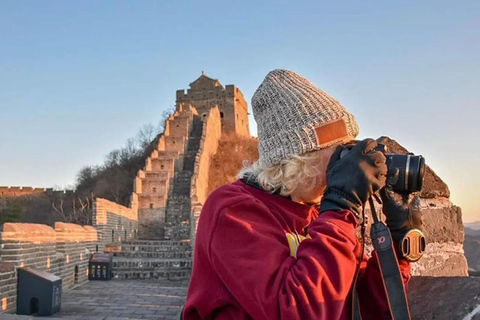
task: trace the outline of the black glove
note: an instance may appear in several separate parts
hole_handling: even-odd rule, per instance
[[[339,146],[333,154],[330,160],[327,170],[327,186],[320,207],[320,212],[331,210],[351,210],[360,220],[362,208],[372,194],[384,187],[386,180],[387,169],[385,156],[382,152],[373,150],[377,147],[377,142],[372,139],[366,139],[359,142],[350,149],[349,146]],[[348,151],[343,152],[346,148]]]
[[[389,176],[386,186],[380,192],[383,204],[383,211],[386,217],[386,223],[391,232],[392,238],[395,242],[400,242],[408,231],[413,229],[417,229],[421,230],[422,226],[422,215],[420,207],[420,197],[407,193],[399,193],[392,190],[392,185],[395,185],[399,174],[397,169],[393,172],[389,172],[388,176]]]

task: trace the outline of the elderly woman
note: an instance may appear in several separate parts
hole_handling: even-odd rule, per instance
[[[211,194],[204,205],[199,221],[195,246],[193,271],[182,319],[266,319],[304,319],[351,319],[353,311],[353,287],[356,282],[362,319],[385,319],[390,317],[388,306],[376,255],[369,259],[365,257],[355,231],[360,222],[362,209],[371,195],[385,186],[387,170],[385,154],[374,150],[378,144],[372,139],[355,142],[348,153],[342,155],[343,145],[352,141],[358,135],[358,127],[354,118],[339,102],[298,74],[285,70],[274,70],[268,74],[252,98],[253,113],[258,126],[259,148],[259,160],[239,173],[239,180],[229,185],[222,186]],[[395,229],[408,228],[404,211],[388,226]],[[399,258],[399,264],[404,283],[409,279],[410,266],[408,261]],[[401,206],[390,206],[396,210],[403,211]]]

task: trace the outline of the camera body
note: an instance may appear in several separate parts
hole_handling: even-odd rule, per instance
[[[398,179],[391,185],[394,191],[400,193],[412,193],[420,191],[422,190],[425,171],[425,160],[423,156],[419,155],[415,155],[411,153],[407,154],[396,154],[387,152],[387,148],[384,144],[380,144],[372,151],[380,151],[385,154],[386,158],[387,158],[386,163],[388,169],[387,179],[391,178],[388,175],[394,173],[398,170]],[[341,153],[340,157],[345,156],[354,145],[345,145],[345,149]]]
[[[408,194],[421,191],[425,172],[425,160],[423,156],[411,154],[401,154],[387,153],[386,145],[379,144],[372,152],[377,151],[384,153],[386,157],[387,173],[387,179],[394,192],[401,194]],[[399,248],[403,258],[411,262],[418,261],[424,254],[426,247],[426,242],[425,237],[421,230],[417,229],[412,229],[404,234],[399,244]],[[341,158],[345,156],[355,144],[346,144],[340,155]],[[394,174],[396,179],[391,179]]]

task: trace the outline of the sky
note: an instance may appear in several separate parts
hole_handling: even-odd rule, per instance
[[[224,84],[234,84],[240,88],[248,101],[267,73],[277,67],[296,71],[340,101],[356,118],[360,127],[360,138],[390,136],[411,151],[424,156],[427,163],[450,187],[453,203],[462,207],[464,222],[480,220],[480,147],[480,1],[462,1],[266,1],[14,1],[0,0],[0,185],[45,187],[73,185],[78,171],[84,166],[100,164],[111,150],[122,147],[145,124],[159,122],[164,111],[175,105],[175,90],[185,88],[203,72]],[[252,135],[257,134],[252,117]]]

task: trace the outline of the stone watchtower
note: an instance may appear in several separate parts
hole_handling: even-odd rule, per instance
[[[197,111],[202,120],[207,116],[211,108],[215,107],[219,107],[222,126],[222,132],[227,133],[235,133],[241,136],[250,136],[248,117],[248,109],[247,104],[241,91],[234,85],[226,85],[224,88],[217,79],[212,79],[203,72],[200,77],[190,84],[190,87],[185,94],[185,90],[177,90],[176,95],[176,106],[177,110],[182,106],[191,104]]]
[[[176,111],[165,121],[165,129],[155,142],[155,148],[147,159],[144,168],[139,170],[135,179],[131,205],[138,207],[138,238],[144,240],[164,239],[181,240],[190,239],[193,225],[190,220],[195,215],[207,196],[210,159],[216,153],[221,136],[229,133],[244,137],[250,137],[247,104],[241,91],[233,85],[222,86],[218,80],[210,78],[203,73],[200,77],[190,84],[190,89],[176,91]]]

